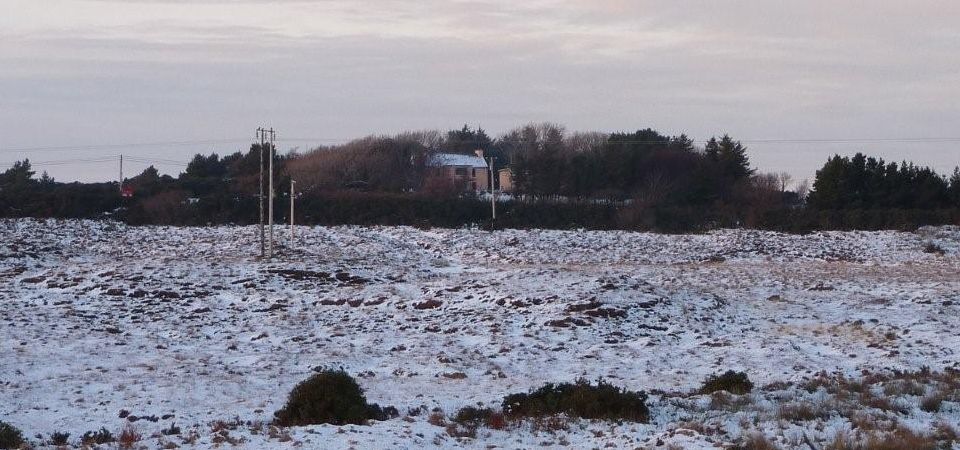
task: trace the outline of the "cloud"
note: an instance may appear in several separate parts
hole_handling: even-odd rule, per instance
[[[344,137],[407,129],[456,127],[471,122],[496,133],[533,119],[563,122],[571,129],[623,130],[651,126],[669,133],[686,132],[700,139],[726,132],[742,138],[951,136],[960,115],[955,106],[960,100],[960,41],[953,21],[960,11],[958,2],[863,2],[667,1],[623,0],[588,2],[569,0],[496,1],[398,0],[374,1],[119,1],[13,0],[12,13],[0,18],[0,121],[12,147],[238,137],[267,121],[291,136]],[[829,153],[867,148],[759,146],[751,151],[763,170],[793,170],[798,178],[809,177]],[[941,168],[960,156],[952,147],[888,149]],[[100,179],[113,175],[64,166],[60,177]],[[171,148],[164,156],[186,158],[195,151],[233,151],[229,148]]]

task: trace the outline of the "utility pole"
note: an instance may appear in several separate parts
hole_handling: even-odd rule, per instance
[[[123,188],[123,183],[124,179],[123,174],[123,156],[122,153],[119,157],[119,170],[120,174],[119,181],[119,190],[122,196]]]
[[[268,151],[270,160],[269,161],[269,183],[268,206],[269,239],[268,248],[268,253],[270,258],[273,258],[274,242],[274,210],[273,206],[275,190],[274,189],[274,152],[275,154],[274,143],[275,131],[271,128],[269,131],[270,134],[269,147]]]
[[[491,156],[488,160],[488,169],[490,181],[491,204],[492,220],[496,221],[496,193],[494,175],[493,167],[495,158]]]
[[[265,142],[264,129],[261,127],[257,127],[257,136],[259,140],[259,171],[260,175],[259,180],[259,194],[258,198],[259,208],[260,254],[261,258],[265,258],[265,241],[264,218],[264,148]]]
[[[289,219],[290,223],[291,249],[294,245],[295,236],[294,221],[294,216],[295,186],[295,181],[291,178],[290,185],[290,217]]]

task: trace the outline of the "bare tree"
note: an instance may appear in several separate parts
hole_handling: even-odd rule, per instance
[[[605,133],[597,132],[574,132],[565,139],[565,146],[571,151],[575,153],[583,153],[598,150],[607,142],[609,135]]]
[[[810,183],[808,179],[803,179],[798,185],[796,189],[796,193],[801,201],[805,201],[808,196],[810,192]]]
[[[793,181],[793,177],[790,173],[786,172],[780,172],[777,176],[779,182],[780,188],[781,193],[784,193]]]
[[[751,180],[754,187],[760,191],[769,192],[774,192],[781,188],[783,181],[783,174],[764,173],[753,176]]]

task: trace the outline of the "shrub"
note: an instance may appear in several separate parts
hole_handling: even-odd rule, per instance
[[[460,423],[465,423],[480,424],[486,422],[495,412],[490,408],[479,408],[470,406],[460,409],[453,418],[453,421]]]
[[[62,432],[55,432],[51,435],[49,443],[55,446],[63,446],[68,444],[70,434]]]
[[[931,242],[927,242],[923,248],[923,252],[933,254],[941,255],[941,256],[945,254],[945,250],[941,247],[935,243]]]
[[[745,438],[743,444],[737,447],[734,447],[734,450],[778,450],[779,448],[765,436],[760,433],[754,433]]]
[[[530,393],[513,394],[505,397],[502,404],[504,413],[508,418],[535,418],[560,414],[587,419],[624,420],[646,423],[649,419],[649,411],[645,403],[647,396],[645,392],[627,391],[600,380],[594,385],[583,379],[578,379],[574,383],[548,384]]]
[[[933,413],[939,412],[945,397],[942,393],[936,392],[929,395],[923,397],[920,402],[920,409],[926,412]]]
[[[903,427],[899,427],[892,432],[885,435],[872,435],[867,439],[862,448],[869,450],[899,450],[903,449],[918,450],[935,450],[939,447],[933,437],[924,435]]]
[[[22,432],[15,427],[5,422],[0,421],[0,449],[15,449],[21,447],[24,443]]]
[[[89,431],[83,434],[81,438],[81,442],[83,445],[102,444],[110,443],[116,440],[110,431],[103,427],[98,431]]]
[[[797,402],[780,405],[778,409],[778,415],[779,419],[794,422],[810,421],[829,418],[830,412],[821,405],[815,406],[809,403]]]
[[[469,426],[477,427],[481,425],[491,429],[499,430],[505,428],[506,424],[504,416],[502,412],[496,411],[490,408],[480,408],[470,406],[462,408],[458,411],[452,420],[457,423]]]
[[[142,440],[142,436],[132,424],[128,423],[121,431],[117,440],[119,449],[130,449],[138,442]]]
[[[297,426],[319,424],[332,424],[336,425],[353,424],[364,424],[369,420],[384,420],[397,414],[395,408],[389,407],[384,409],[375,404],[368,404],[362,390],[354,379],[343,370],[324,369],[294,387],[290,394],[286,405],[275,413],[275,424],[281,426]]]
[[[161,434],[168,436],[177,435],[181,434],[181,428],[176,426],[175,423],[171,423],[170,427],[169,428],[165,428],[161,430]]]
[[[701,394],[708,394],[719,391],[726,391],[732,394],[741,395],[751,392],[753,388],[753,384],[749,379],[745,372],[737,372],[730,370],[720,375],[713,375],[708,377],[698,392]]]

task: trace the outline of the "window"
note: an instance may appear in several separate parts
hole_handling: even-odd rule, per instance
[[[472,177],[476,177],[476,168],[473,168],[472,171]]]
[[[465,176],[467,175],[467,171],[466,168],[460,167],[456,168],[455,169],[455,175],[460,176]]]

